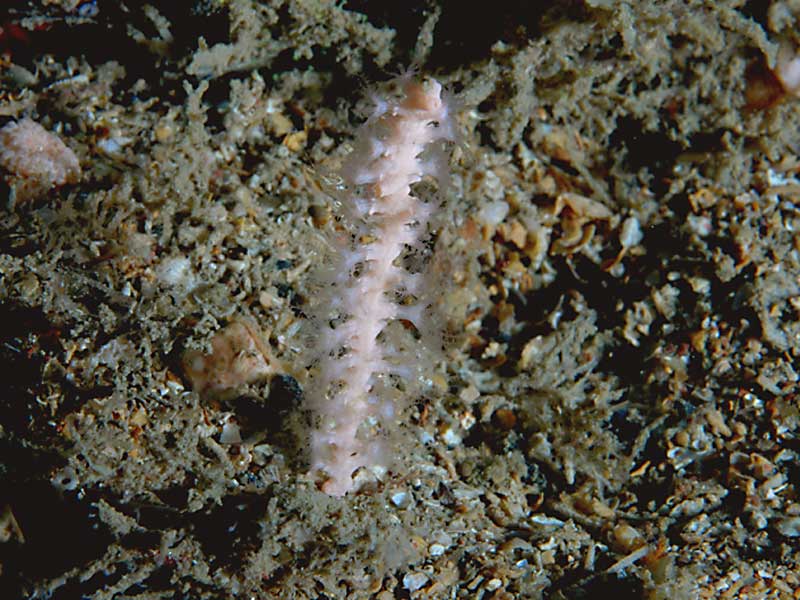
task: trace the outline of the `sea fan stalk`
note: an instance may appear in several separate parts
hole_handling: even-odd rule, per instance
[[[341,230],[336,242],[331,268],[318,300],[321,318],[317,326],[317,359],[308,394],[317,422],[311,436],[311,471],[323,474],[322,490],[337,497],[357,488],[354,476],[361,468],[371,469],[382,466],[380,439],[396,418],[397,386],[392,384],[393,377],[405,377],[412,372],[401,350],[382,335],[390,323],[402,319],[420,329],[424,327],[423,276],[410,272],[401,259],[412,249],[419,248],[428,231],[428,225],[437,203],[414,196],[412,186],[428,177],[442,182],[447,176],[446,142],[455,138],[450,104],[439,83],[431,79],[421,82],[409,75],[399,78],[400,95],[374,96],[374,111],[357,134],[353,152],[349,154],[340,171]]]

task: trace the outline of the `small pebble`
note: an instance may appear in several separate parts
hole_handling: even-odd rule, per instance
[[[425,573],[418,572],[414,573],[408,573],[403,578],[403,586],[412,593],[420,589],[428,582],[429,578]]]

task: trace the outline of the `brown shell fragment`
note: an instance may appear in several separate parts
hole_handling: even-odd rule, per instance
[[[235,321],[215,334],[211,342],[212,352],[206,355],[196,351],[186,353],[183,360],[184,371],[193,388],[201,394],[212,394],[219,395],[234,390],[242,385],[254,382],[271,374],[274,369],[274,361],[258,338],[258,333],[254,328],[240,321]]]

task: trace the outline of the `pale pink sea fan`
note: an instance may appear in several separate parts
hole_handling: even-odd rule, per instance
[[[362,469],[377,469],[383,466],[380,440],[386,429],[393,427],[398,412],[394,404],[402,394],[391,378],[406,377],[413,372],[400,344],[387,340],[386,329],[393,322],[403,318],[421,329],[423,307],[413,305],[413,296],[421,292],[419,274],[412,273],[403,265],[402,257],[425,237],[436,203],[415,196],[411,187],[429,177],[443,184],[448,177],[445,144],[456,137],[451,105],[437,80],[419,81],[409,73],[395,81],[400,92],[378,97],[372,113],[357,134],[353,150],[346,159],[339,174],[344,233],[336,239],[336,251],[316,303],[317,356],[307,396],[317,421],[311,436],[311,471],[324,474],[323,491],[339,497],[358,487],[354,476]]]

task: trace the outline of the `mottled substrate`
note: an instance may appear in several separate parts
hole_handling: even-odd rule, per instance
[[[797,45],[792,4],[670,2],[626,4],[589,0],[565,13],[524,13],[512,2],[465,30],[457,5],[443,4],[438,20],[412,22],[298,1],[263,7],[245,1],[124,12],[104,3],[95,17],[73,2],[50,3],[21,22],[38,28],[27,43],[3,39],[17,68],[4,69],[0,116],[29,116],[63,138],[85,167],[81,182],[2,214],[0,234],[1,359],[8,369],[0,407],[0,558],[5,596],[125,598],[252,596],[283,598],[600,597],[605,592],[645,598],[789,597],[800,584],[796,362],[800,344],[796,198],[800,191],[797,101],[782,100],[769,70],[780,42]],[[354,78],[383,79],[382,69],[408,63],[412,55],[462,95],[466,146],[456,163],[450,210],[431,261],[449,279],[442,307],[454,346],[405,423],[419,445],[402,449],[408,472],[390,473],[383,485],[342,501],[318,492],[304,474],[300,328],[316,230],[334,227],[318,183],[345,151],[356,121],[348,108],[362,95]],[[226,363],[236,365],[225,385],[209,380]],[[87,41],[87,59],[70,58],[76,37]],[[228,19],[231,33],[208,28]]]

